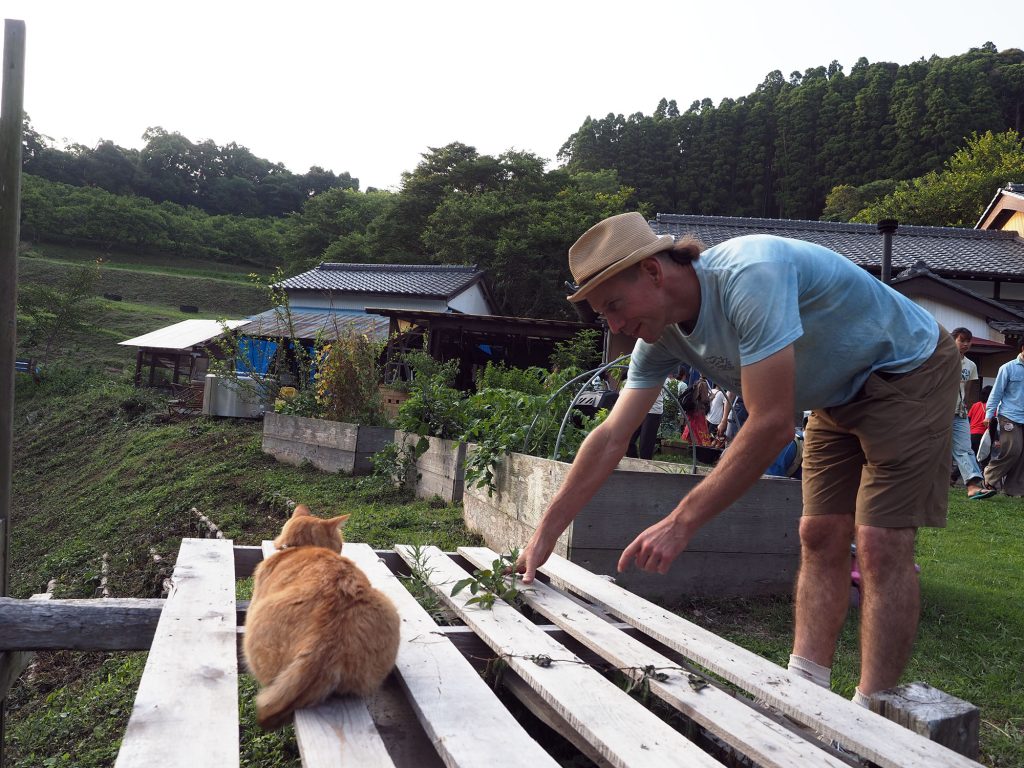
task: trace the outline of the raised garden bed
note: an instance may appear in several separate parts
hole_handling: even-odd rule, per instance
[[[373,468],[370,457],[395,439],[395,429],[387,427],[366,426],[269,412],[264,415],[262,450],[282,462],[297,465],[307,461],[318,468],[330,472],[342,472],[354,475],[365,475],[371,473]]]
[[[625,460],[560,537],[555,552],[593,572],[615,577],[617,584],[646,597],[675,601],[685,596],[749,596],[791,593],[799,562],[798,524],[801,511],[800,482],[782,478],[762,478],[747,494],[700,530],[666,576],[632,571],[616,575],[616,565],[623,549],[643,530],[664,517],[704,476],[679,473],[680,465]],[[490,547],[503,551],[526,544],[571,466],[566,463],[514,453],[504,457],[495,474],[496,491],[490,496],[486,488],[465,488],[464,515],[468,529],[480,533]]]

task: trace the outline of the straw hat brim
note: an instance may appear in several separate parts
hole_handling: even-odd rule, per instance
[[[644,259],[655,255],[661,252],[671,249],[674,243],[674,238],[670,235],[662,235],[652,242],[634,251],[627,256],[612,264],[588,279],[580,289],[566,298],[573,303],[585,300],[592,290],[597,286]]]

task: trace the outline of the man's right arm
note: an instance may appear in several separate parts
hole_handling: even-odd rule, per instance
[[[992,390],[986,403],[986,421],[991,421],[997,410],[998,406],[1001,401],[1006,378],[1006,368],[1005,365],[999,368]]]
[[[560,535],[601,486],[625,454],[631,436],[640,425],[657,398],[660,388],[642,389],[627,388],[622,390],[608,418],[585,438],[564,481],[552,500],[532,537],[518,559],[515,570],[524,574],[523,583],[532,583],[536,570],[548,559]]]

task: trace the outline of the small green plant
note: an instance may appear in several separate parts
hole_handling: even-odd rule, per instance
[[[416,477],[416,461],[430,445],[425,437],[421,437],[414,446],[393,442],[389,443],[371,457],[374,477],[383,483],[397,489],[406,489]]]
[[[588,370],[600,364],[602,356],[602,332],[596,329],[585,329],[578,332],[571,338],[565,341],[556,343],[554,350],[549,359],[549,363],[554,370],[560,370],[568,368],[576,368],[582,371]]]
[[[415,545],[411,547],[412,561],[410,565],[410,576],[399,578],[417,601],[438,625],[448,625],[452,623],[451,619],[442,603],[430,585],[432,573],[434,569],[427,565],[425,552],[422,545]]]
[[[491,609],[498,597],[516,606],[521,603],[521,594],[515,583],[520,576],[514,572],[508,573],[519,558],[519,550],[515,548],[508,554],[501,555],[493,561],[490,569],[476,569],[471,577],[457,581],[450,592],[453,597],[467,587],[474,596],[467,601],[466,605],[476,604],[485,609]]]

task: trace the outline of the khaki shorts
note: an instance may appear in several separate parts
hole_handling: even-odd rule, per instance
[[[905,374],[873,373],[851,403],[812,412],[806,428],[802,472],[803,515],[855,514],[855,524],[889,528],[945,527],[949,486],[952,417],[958,396],[960,375],[959,353],[950,335],[942,327],[935,353],[918,368]]]

